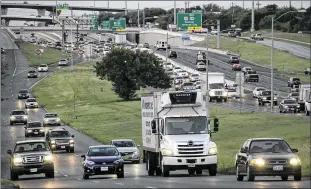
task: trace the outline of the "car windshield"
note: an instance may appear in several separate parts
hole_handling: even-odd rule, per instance
[[[251,68],[247,67],[245,67],[245,70],[251,70]]]
[[[27,102],[36,102],[36,99],[27,99]]]
[[[27,125],[28,128],[41,127],[42,127],[42,126],[41,122],[29,122]]]
[[[70,135],[68,131],[53,131],[50,133],[50,137],[69,137]]]
[[[179,67],[175,67],[175,70],[182,69]]]
[[[298,103],[294,100],[286,100],[285,99],[284,104],[296,104]]]
[[[253,74],[248,76],[251,78],[258,78],[260,76]]]
[[[29,71],[29,73],[36,73],[34,72],[36,71],[33,70]]]
[[[26,115],[24,111],[14,111],[13,110],[12,115]]]
[[[296,93],[291,93],[291,96],[299,96],[299,93],[295,92]]]
[[[185,73],[187,71],[184,70],[182,70],[178,72],[182,73]]]
[[[281,140],[260,140],[256,141],[252,141],[249,150],[250,148],[250,153],[290,153],[292,152],[290,148],[287,143]]]
[[[208,133],[207,119],[203,116],[199,116],[201,117],[189,117],[185,118],[179,117],[170,117],[166,118],[166,135],[176,135],[195,134],[204,134]]]
[[[257,88],[257,91],[264,91],[266,89],[264,88]]]
[[[183,77],[176,77],[176,80],[183,80]]]
[[[200,75],[196,74],[192,74],[192,77],[198,77]]]
[[[61,59],[63,60],[59,60],[62,61],[68,61],[65,59]]]
[[[26,153],[33,152],[44,151],[48,151],[49,149],[48,145],[44,142],[27,142],[29,143],[24,143],[16,144],[14,151],[14,153]]]
[[[20,90],[19,93],[28,93],[28,91],[26,90]]]
[[[47,65],[41,65],[38,67],[47,67]]]
[[[58,117],[58,115],[56,114],[47,114],[46,113],[45,118]]]
[[[136,146],[134,142],[132,141],[113,141],[113,145],[117,147],[135,147]]]
[[[211,83],[213,84],[209,84],[209,89],[223,89],[224,88],[224,84],[222,83]]]
[[[232,57],[232,59],[238,59],[238,57]]]
[[[171,63],[167,63],[166,65],[173,65]]]
[[[262,94],[264,96],[266,96],[271,95],[271,91],[263,91]]]
[[[114,147],[94,147],[90,148],[87,155],[90,156],[118,156],[119,154],[118,150]]]

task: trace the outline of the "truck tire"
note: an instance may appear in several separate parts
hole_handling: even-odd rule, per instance
[[[196,170],[196,174],[199,175],[201,175],[203,171],[201,168],[197,168]]]
[[[190,175],[194,175],[196,171],[195,169],[188,169],[189,176]]]
[[[209,172],[209,175],[212,176],[216,176],[217,172],[217,165],[214,165],[210,166],[209,170],[208,168]]]
[[[147,167],[148,175],[150,176],[154,176],[155,170],[155,165],[154,167],[155,163],[153,154],[149,153],[148,152],[147,161],[147,165],[146,163]]]
[[[11,170],[10,173],[10,179],[13,181],[18,180],[18,174]]]
[[[307,111],[306,109],[306,115],[309,116],[310,115],[310,111]]]
[[[49,170],[45,173],[45,176],[48,178],[54,178],[55,174],[54,176],[54,168]]]

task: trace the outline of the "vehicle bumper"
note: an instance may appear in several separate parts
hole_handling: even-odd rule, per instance
[[[190,168],[195,168],[208,169],[212,166],[213,166],[217,165],[217,155],[211,155],[211,156],[191,157],[172,157],[164,156],[162,160],[163,160],[164,167],[165,166],[169,167],[170,170],[186,170]]]
[[[43,132],[26,132],[25,134],[29,136],[45,136],[45,133]]]
[[[38,105],[26,105],[26,107],[31,108],[38,108]]]
[[[43,123],[46,125],[60,125],[61,123],[62,122],[52,121],[48,121]]]
[[[50,164],[37,164],[31,165],[17,166],[13,166],[11,170],[19,175],[32,174],[37,174],[51,172],[49,171],[54,170],[54,164],[52,163]],[[36,171],[32,170],[35,169],[36,169]]]
[[[10,120],[10,122],[15,123],[26,123],[27,121],[27,119],[16,119],[14,120]]]
[[[51,150],[55,151],[56,150],[67,150],[74,149],[74,144],[51,144]]]
[[[227,96],[210,96],[211,101],[212,100],[217,100],[226,99],[229,97]]]
[[[114,165],[114,164],[103,165],[99,164],[94,164],[96,165],[88,165],[84,166],[84,173],[91,175],[101,175],[112,174],[116,174],[123,171],[123,164]],[[102,170],[103,169],[105,170]]]
[[[267,165],[263,167],[254,166],[250,165],[250,172],[255,176],[275,176],[290,175],[294,175],[301,174],[301,166],[297,166],[283,165],[283,170],[281,171],[273,171],[273,165]]]
[[[18,95],[18,99],[26,99],[30,97],[28,96],[22,96]]]

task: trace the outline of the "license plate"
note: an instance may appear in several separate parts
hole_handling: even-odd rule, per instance
[[[108,167],[101,167],[101,171],[108,171]]]
[[[61,146],[61,149],[65,149],[65,146]]]
[[[38,134],[38,132],[34,132],[34,134]]]
[[[32,173],[37,172],[37,168],[34,168],[30,169],[30,172]]]
[[[283,166],[273,166],[273,171],[282,171],[283,170]]]
[[[195,164],[189,164],[188,167],[195,167]]]
[[[291,108],[291,110],[295,110],[295,108]]]

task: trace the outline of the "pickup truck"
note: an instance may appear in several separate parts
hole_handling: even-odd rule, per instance
[[[245,82],[250,82],[254,81],[255,82],[259,82],[259,75],[255,72],[257,71],[247,71],[245,75]]]

